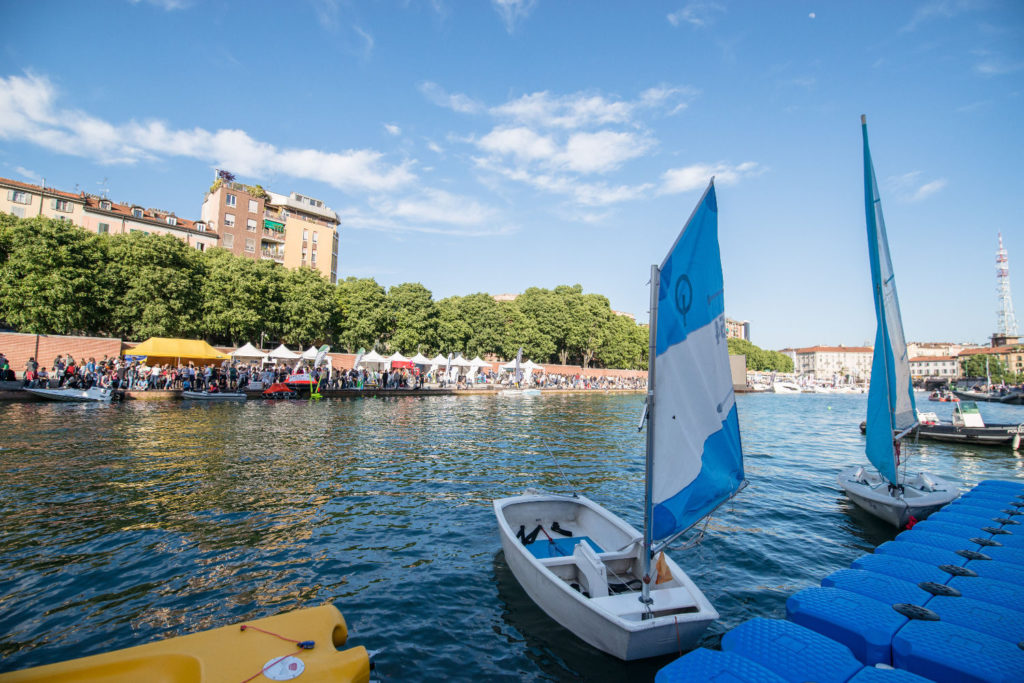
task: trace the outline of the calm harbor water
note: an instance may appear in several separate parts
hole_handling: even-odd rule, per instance
[[[503,560],[490,501],[532,487],[567,490],[549,448],[577,489],[642,527],[643,434],[636,431],[642,394],[529,396],[460,396],[204,405],[141,401],[112,406],[30,403],[0,406],[0,672],[47,663],[327,602],[338,604],[350,627],[350,643],[380,650],[375,678],[382,680],[647,680],[671,658],[626,664],[590,649],[546,617],[521,591]],[[896,534],[846,501],[835,479],[840,467],[863,461],[863,438],[857,428],[867,409],[864,395],[747,395],[738,397],[749,487],[712,520],[707,538],[693,550],[673,555],[723,615],[704,640],[713,646],[724,631],[753,616],[782,617],[786,598]],[[928,469],[967,488],[985,478],[1024,479],[1024,460],[1006,448],[970,448],[924,443],[908,446],[912,469]],[[1024,422],[1024,407],[981,405],[988,422]],[[921,394],[918,402],[948,419],[951,404],[929,403]]]

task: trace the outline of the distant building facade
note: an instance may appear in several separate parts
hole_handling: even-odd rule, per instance
[[[962,350],[967,349],[979,348],[979,345],[967,343],[927,342],[908,342],[907,347],[908,357],[915,358],[926,356],[957,356]]]
[[[818,346],[794,349],[786,349],[782,352],[794,359],[794,373],[811,376],[817,379],[831,379],[837,375],[844,377],[848,376],[856,380],[862,380],[870,377],[873,352],[872,347],[847,347],[841,346]]]
[[[751,341],[750,336],[750,325],[749,321],[737,321],[727,317],[725,320],[727,337],[742,339],[747,341]]]
[[[964,364],[973,356],[987,356],[997,359],[1002,362],[1009,372],[1020,374],[1024,372],[1024,345],[1015,344],[993,347],[984,347],[962,351],[957,357],[959,376],[964,377],[968,375],[964,371]]]
[[[295,193],[284,195],[235,182],[218,181],[204,198],[201,214],[204,221],[222,234],[222,246],[236,255],[256,260],[265,259],[272,260],[289,268],[310,267],[317,270],[333,284],[337,281],[339,246],[337,214],[320,200]]]
[[[174,213],[133,204],[119,203],[106,198],[84,193],[74,194],[8,179],[0,178],[0,210],[25,219],[40,216],[69,222],[97,234],[124,234],[135,232],[170,235],[201,251],[219,245],[219,235],[204,222],[178,217]]]
[[[959,367],[956,356],[935,356],[926,355],[910,358],[909,362],[911,375],[913,379],[939,378],[952,380],[960,376]]]

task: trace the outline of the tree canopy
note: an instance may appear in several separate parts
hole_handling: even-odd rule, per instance
[[[22,219],[0,212],[0,321],[17,330],[32,333],[112,335],[139,340],[152,336],[201,337],[212,343],[236,346],[248,341],[306,346],[325,344],[350,352],[374,349],[384,353],[462,354],[513,358],[521,346],[525,357],[540,363],[578,364],[587,367],[647,369],[648,329],[611,310],[609,300],[599,293],[585,293],[580,285],[560,285],[552,289],[530,287],[513,301],[497,301],[484,291],[436,300],[422,283],[408,282],[385,288],[371,278],[350,277],[333,284],[311,267],[288,270],[273,261],[236,257],[220,247],[201,252],[173,237],[136,232],[122,235],[97,235],[63,221],[42,218]],[[730,352],[747,353],[749,366],[784,369],[789,358],[746,344],[736,352],[730,339]]]
[[[729,353],[733,355],[745,355],[747,370],[762,371],[792,372],[794,367],[792,358],[782,353],[763,349],[746,340],[737,338],[728,338],[728,345]]]

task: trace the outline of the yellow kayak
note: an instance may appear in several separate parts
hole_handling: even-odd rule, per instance
[[[324,605],[87,657],[13,672],[0,675],[0,683],[33,682],[71,683],[75,682],[148,683],[242,683],[246,681],[295,680],[299,683],[319,681],[368,683],[370,673],[370,662],[366,649],[360,646],[338,651],[348,638],[347,626],[341,613],[332,605]]]

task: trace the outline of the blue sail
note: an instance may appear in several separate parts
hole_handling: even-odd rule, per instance
[[[711,183],[661,266],[654,329],[650,332],[655,335],[652,386],[655,399],[650,417],[652,431],[649,458],[651,534],[653,541],[669,539],[694,525],[737,491],[744,480],[742,453],[729,359],[724,311],[723,278],[718,239],[718,211],[714,187]]]
[[[916,411],[907,350],[887,237],[875,175],[869,149],[866,121],[862,116],[866,222],[877,327],[868,400],[866,454],[869,460],[889,482],[897,483],[897,463],[893,434],[894,430],[902,431],[916,422]]]

